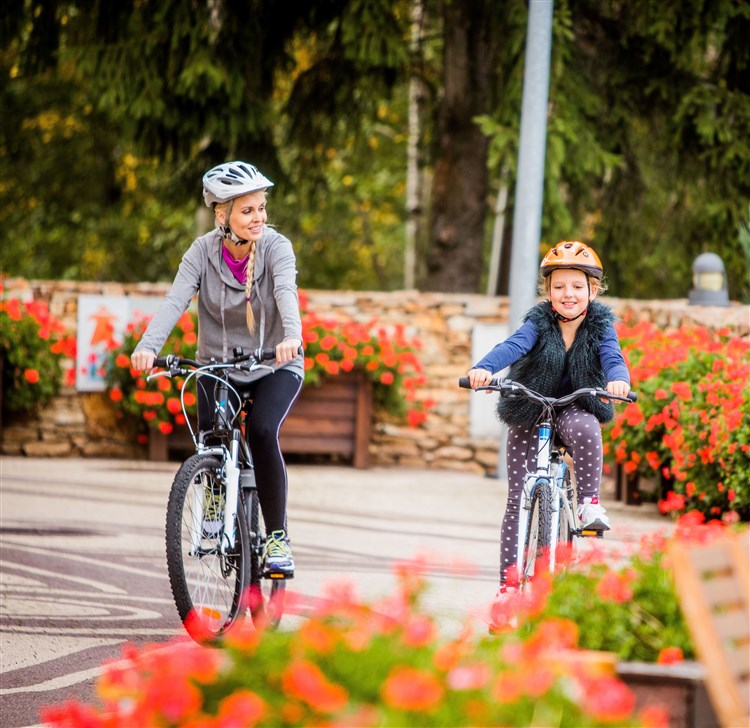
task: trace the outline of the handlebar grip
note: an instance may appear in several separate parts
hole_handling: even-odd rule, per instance
[[[154,361],[153,367],[165,368],[169,368],[168,357],[157,357]]]
[[[458,381],[458,384],[460,388],[471,389],[471,387],[469,377],[463,376],[465,377],[460,377]]]
[[[633,391],[631,391],[626,395],[627,399],[634,403],[635,402],[637,401],[638,397],[638,393]]]
[[[266,360],[275,359],[276,355],[275,349],[271,348],[264,348],[259,351],[260,356],[258,358],[262,361]]]

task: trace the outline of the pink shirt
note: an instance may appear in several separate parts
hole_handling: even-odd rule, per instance
[[[226,247],[227,246],[222,245],[222,251],[224,260],[233,276],[243,285],[246,283],[246,270],[248,257],[247,255],[240,260],[235,260]]]

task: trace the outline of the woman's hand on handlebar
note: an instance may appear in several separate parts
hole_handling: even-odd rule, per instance
[[[294,360],[299,354],[299,350],[302,344],[301,340],[297,338],[291,338],[283,341],[276,346],[276,360],[279,365]]]
[[[471,370],[467,373],[472,389],[483,386],[489,385],[492,379],[492,374],[486,370],[480,368],[476,368]]]
[[[154,362],[156,358],[155,354],[151,352],[142,350],[142,351],[133,352],[131,356],[131,363],[134,370],[141,371],[151,371],[154,367]]]

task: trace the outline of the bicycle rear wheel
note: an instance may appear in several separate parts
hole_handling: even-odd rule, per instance
[[[217,636],[229,630],[246,609],[250,572],[250,541],[244,512],[242,494],[238,497],[235,542],[234,547],[222,549],[225,496],[225,485],[221,476],[222,464],[217,457],[196,454],[183,463],[176,475],[170,492],[166,522],[166,552],[170,584],[179,615],[184,624],[188,619],[198,618],[200,631]]]
[[[245,490],[245,498],[251,544],[249,606],[253,621],[256,626],[264,626],[275,629],[278,625],[283,615],[285,592],[285,580],[267,578],[263,577],[263,551],[265,540],[265,531],[258,496],[256,488]]]
[[[532,579],[543,559],[548,558],[552,535],[552,499],[552,494],[548,481],[540,479],[535,484],[532,495],[530,512],[524,542],[524,547],[520,574],[519,578],[521,587]]]

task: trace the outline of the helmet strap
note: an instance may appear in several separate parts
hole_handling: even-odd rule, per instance
[[[229,224],[229,220],[231,215],[234,200],[233,199],[229,201],[226,213],[226,224],[220,226],[220,228],[225,237],[227,237],[235,244],[240,246],[248,243],[248,240],[240,238],[234,233]]]

